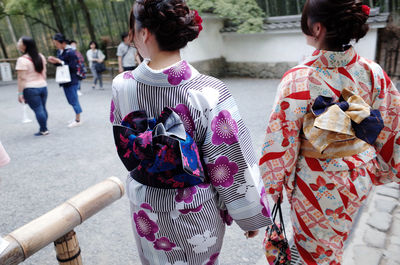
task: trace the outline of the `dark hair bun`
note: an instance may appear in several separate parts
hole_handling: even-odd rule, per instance
[[[305,34],[312,35],[312,30],[310,30],[313,23],[320,22],[326,27],[327,31],[325,42],[327,43],[330,48],[340,48],[344,45],[348,44],[352,40],[357,41],[362,38],[367,34],[369,27],[366,23],[368,19],[368,14],[364,13],[362,6],[362,1],[356,0],[308,0],[304,7],[302,18],[302,29]]]
[[[188,42],[193,40],[198,36],[200,29],[199,25],[195,22],[195,12],[189,9],[184,0],[137,0],[133,12],[135,20],[139,27],[149,29],[156,37],[158,43],[161,50],[172,51],[180,49],[186,46]],[[131,28],[133,21],[131,21]]]

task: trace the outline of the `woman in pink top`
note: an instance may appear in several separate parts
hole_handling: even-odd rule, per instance
[[[10,159],[10,158],[2,145],[0,141],[0,167],[4,166],[9,163]]]
[[[23,36],[18,40],[18,49],[24,54],[17,59],[16,68],[18,75],[18,101],[21,103],[26,102],[35,113],[38,122],[40,126],[39,132],[34,135],[37,136],[42,136],[50,134],[47,127],[48,114],[45,106],[47,98],[46,66],[46,59],[42,54],[38,53],[36,43],[32,38]]]

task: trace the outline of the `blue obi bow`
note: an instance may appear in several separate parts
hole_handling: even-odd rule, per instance
[[[181,188],[197,185],[204,182],[205,178],[205,174],[197,145],[191,136],[186,132],[182,121],[179,115],[169,108],[165,108],[158,119],[148,119],[147,115],[145,111],[136,111],[131,113],[124,118],[120,126],[116,124],[113,128],[115,144],[116,144],[119,157],[126,167],[131,173],[132,178],[145,185],[164,189]]]

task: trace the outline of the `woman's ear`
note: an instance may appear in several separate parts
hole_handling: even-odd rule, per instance
[[[151,33],[147,28],[143,28],[140,33],[142,36],[141,35],[142,39],[142,40],[144,44],[148,44],[148,43],[150,39],[152,34]]]
[[[312,27],[313,35],[317,40],[320,39],[320,38],[323,34],[324,29],[323,25],[319,22],[315,22],[317,23],[314,23]]]

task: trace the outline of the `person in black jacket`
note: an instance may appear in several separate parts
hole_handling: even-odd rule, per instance
[[[56,33],[53,37],[53,42],[57,49],[57,58],[53,56],[49,56],[48,59],[49,62],[54,64],[57,66],[64,65],[68,65],[70,73],[71,78],[71,82],[67,83],[60,84],[63,88],[68,102],[73,108],[76,114],[75,120],[74,120],[67,126],[71,128],[78,126],[82,124],[80,117],[82,110],[79,101],[77,92],[79,85],[79,80],[77,75],[77,71],[78,59],[74,50],[67,48],[67,42],[64,35],[60,33]]]

